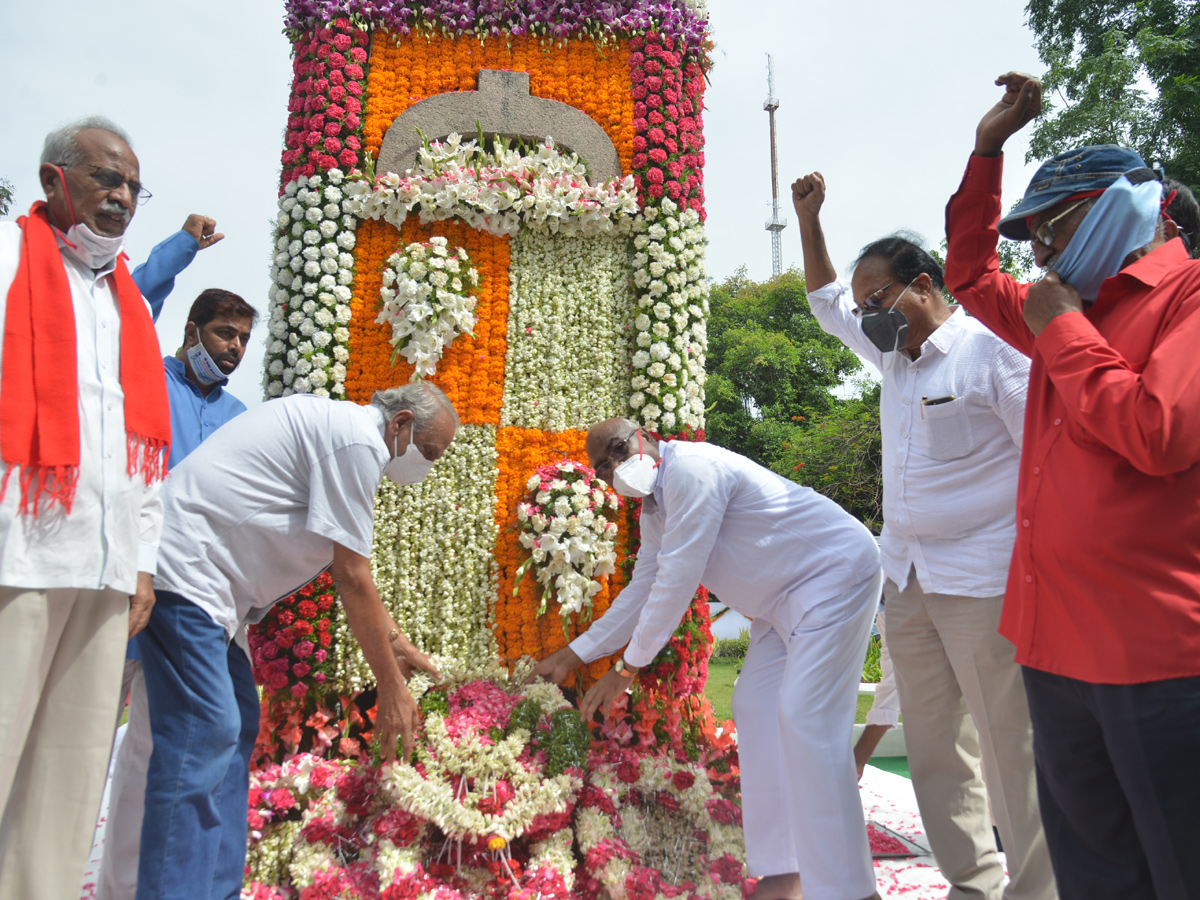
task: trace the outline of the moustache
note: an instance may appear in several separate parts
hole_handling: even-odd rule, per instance
[[[106,199],[99,205],[99,211],[111,217],[118,218],[123,222],[128,222],[131,216],[130,212],[122,205],[114,201]]]

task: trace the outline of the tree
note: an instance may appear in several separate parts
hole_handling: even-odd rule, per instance
[[[13,185],[6,179],[0,177],[0,216],[7,215],[13,196]]]
[[[765,283],[752,283],[743,267],[710,294],[706,396],[709,403],[706,432],[710,440],[766,465],[765,435],[754,433],[763,422],[788,422],[797,416],[810,416],[830,410],[836,399],[829,392],[862,366],[857,357],[821,329],[808,305],[802,274],[793,269]]]
[[[835,403],[827,412],[795,423],[762,423],[761,433],[771,432],[775,440],[764,440],[771,454],[767,466],[780,475],[812,488],[833,500],[861,521],[874,533],[878,534],[882,526],[882,452],[879,407],[880,384],[875,382],[865,385],[860,397]]]
[[[1163,164],[1168,174],[1200,190],[1200,0],[1028,0],[1028,21],[1038,37],[1038,53],[1049,69],[1043,78],[1049,112],[1056,92],[1063,106],[1039,122],[1032,136],[1029,159],[1042,159],[1083,144],[1119,143],[1136,149],[1149,164]]]
[[[742,268],[710,293],[708,376],[707,439],[747,456],[783,476],[827,495],[877,532],[882,520],[881,455],[877,383],[862,382],[858,398],[842,399],[833,392],[863,366],[857,356],[820,328],[808,305],[802,273],[792,270],[765,283],[753,283]]]

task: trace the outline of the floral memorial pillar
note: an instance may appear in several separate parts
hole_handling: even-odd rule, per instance
[[[522,657],[543,658],[604,613],[629,576],[637,516],[586,467],[585,428],[610,416],[628,416],[667,439],[703,436],[705,325],[702,97],[710,50],[703,0],[288,0],[286,26],[295,53],[273,260],[265,389],[268,399],[304,392],[365,404],[375,391],[425,377],[446,391],[464,422],[456,440],[423,483],[402,488],[385,481],[377,499],[373,569],[382,599],[415,643],[441,661],[446,681],[411,680],[425,717],[413,767],[370,765],[371,673],[350,633],[328,574],[279,603],[251,637],[265,707],[251,798],[248,896],[464,897],[641,896],[741,896],[742,870],[735,759],[702,694],[711,642],[704,589],[669,646],[642,676],[624,717],[611,720],[599,745],[554,685],[523,685]],[[585,668],[582,690],[609,666],[603,659]]]

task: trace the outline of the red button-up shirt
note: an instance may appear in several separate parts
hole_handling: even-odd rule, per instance
[[[1001,203],[1002,158],[971,157],[960,188],[947,206],[947,285],[956,298],[998,335],[1032,358],[1018,490],[1017,535],[999,631],[1017,646],[1017,663],[1093,683],[1129,684],[1200,674],[1200,397],[1200,261],[1190,260],[1178,238],[1146,255],[1104,282],[1096,302],[1085,312],[1057,316],[1036,339],[1021,315],[1028,288],[999,271],[996,250]]]

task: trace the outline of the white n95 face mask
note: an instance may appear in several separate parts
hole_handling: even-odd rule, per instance
[[[659,462],[646,455],[641,445],[641,434],[639,430],[639,455],[628,458],[615,468],[612,475],[612,488],[620,495],[629,498],[643,498],[652,493],[657,483]]]
[[[227,382],[227,376],[223,373],[201,342],[197,341],[195,345],[187,349],[186,354],[189,363],[198,380],[204,385],[210,385]]]
[[[399,454],[398,447],[398,435],[394,440],[393,451],[394,455],[385,468],[384,475],[395,483],[400,485],[420,483],[434,466],[434,461],[426,459],[413,440],[412,433],[410,428],[410,440],[403,455]]]
[[[104,269],[113,262],[123,249],[124,235],[114,237],[94,234],[84,223],[76,223],[71,226],[63,236],[65,244],[61,251],[71,256],[87,267],[96,270]]]

